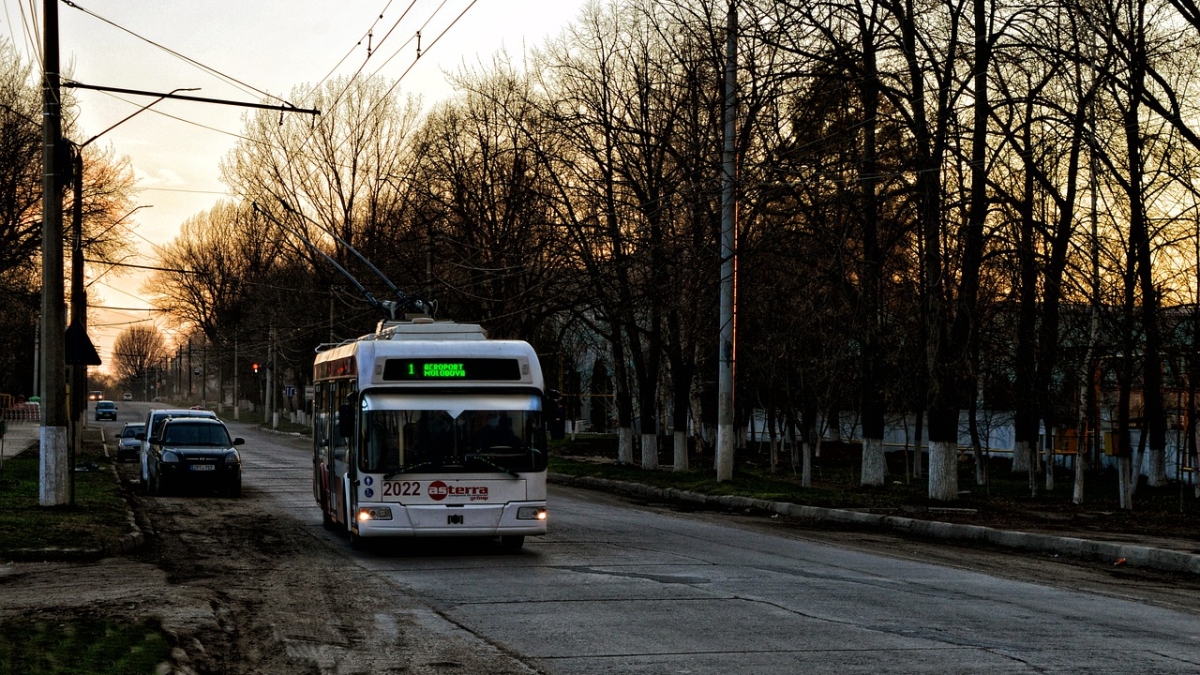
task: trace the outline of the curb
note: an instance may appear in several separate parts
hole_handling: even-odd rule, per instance
[[[145,536],[137,523],[135,514],[129,500],[128,494],[125,494],[126,515],[130,528],[129,532],[118,537],[115,541],[109,542],[100,548],[102,556],[108,556],[132,551],[145,543]],[[100,431],[105,456],[110,460],[109,467],[116,485],[121,485],[122,481],[116,466],[116,460],[112,455],[106,440],[103,427]]]
[[[1054,554],[1092,561],[1110,561],[1124,559],[1126,566],[1200,575],[1200,555],[1138,545],[1104,542],[1018,531],[1001,530],[984,526],[958,524],[837,509],[832,509],[728,495],[712,496],[671,488],[662,488],[623,481],[550,473],[548,477],[553,483],[713,507],[755,509],[817,523],[833,523],[870,527],[905,535],[979,543],[1020,550]]]

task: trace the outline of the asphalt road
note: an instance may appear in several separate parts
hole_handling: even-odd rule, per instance
[[[139,498],[140,519],[149,529],[149,545],[134,559],[110,559],[89,568],[108,585],[82,593],[78,584],[64,586],[64,568],[21,567],[23,597],[5,599],[15,609],[39,607],[104,606],[114,613],[151,613],[193,646],[177,662],[194,664],[196,672],[249,673],[449,672],[569,674],[906,673],[1200,673],[1200,584],[1195,579],[910,540],[879,534],[805,529],[779,519],[677,510],[670,504],[644,504],[585,490],[552,486],[548,536],[528,539],[522,553],[507,556],[495,542],[424,539],[396,541],[367,551],[352,551],[345,538],[324,530],[310,492],[311,453],[306,439],[274,435],[235,422],[233,434],[244,437],[245,493],[240,500],[189,494]],[[141,420],[151,404],[119,402],[118,423],[100,422],[111,436],[126,421]],[[127,480],[136,480],[134,465],[120,467]],[[121,579],[141,579],[127,589]]]
[[[330,568],[346,567],[349,585],[363,581],[430,608],[439,620],[426,627],[434,640],[447,633],[471,636],[537,672],[555,675],[613,673],[644,674],[815,673],[1195,673],[1200,671],[1200,607],[1194,587],[1172,601],[1168,592],[1146,599],[1117,580],[1085,583],[1090,571],[1066,567],[1035,582],[968,569],[945,550],[928,557],[946,564],[925,563],[916,544],[884,556],[848,540],[824,544],[819,534],[799,534],[709,514],[677,514],[666,508],[631,505],[605,495],[559,487],[552,488],[548,536],[528,539],[520,555],[503,555],[494,543],[410,539],[360,553],[321,528],[309,485],[311,459],[304,440],[277,437],[235,425],[235,434],[247,437],[245,475],[248,497],[275,515],[278,526],[305,528],[327,544]],[[393,597],[375,597],[367,603],[385,609]],[[1022,560],[1001,558],[994,569]]]

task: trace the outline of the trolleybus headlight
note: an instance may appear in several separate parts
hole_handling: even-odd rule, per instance
[[[517,519],[522,520],[546,520],[547,516],[546,509],[539,507],[519,507],[517,511]]]
[[[176,452],[167,450],[162,453],[161,461],[167,463],[176,463],[180,461],[180,456]]]
[[[371,520],[392,520],[392,513],[390,507],[364,507],[359,509],[357,518],[361,522],[365,522]]]

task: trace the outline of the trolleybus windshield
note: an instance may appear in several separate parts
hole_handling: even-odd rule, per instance
[[[429,471],[496,472],[512,473],[544,470],[546,465],[544,422],[542,418],[540,397],[526,396],[375,396],[368,395],[364,400],[359,468],[362,472],[392,474]]]

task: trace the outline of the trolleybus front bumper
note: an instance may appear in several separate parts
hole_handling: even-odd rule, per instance
[[[452,505],[430,504],[408,505],[393,503],[360,503],[355,520],[357,535],[363,537],[466,536],[481,536],[542,535],[546,533],[546,502],[528,501],[503,504],[472,504]]]

